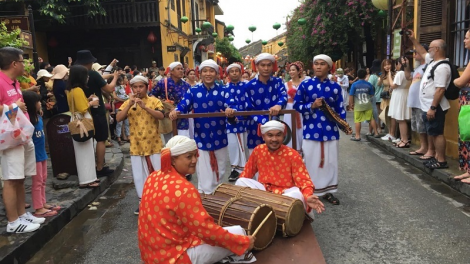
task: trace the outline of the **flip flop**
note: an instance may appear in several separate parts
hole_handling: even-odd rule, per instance
[[[54,211],[58,211],[62,209],[61,208],[59,205],[52,205],[49,207],[43,207],[46,209]]]
[[[413,151],[408,154],[413,156],[414,155],[421,156],[422,156],[426,153],[422,153],[415,151]]]
[[[426,161],[430,160],[434,158],[434,156],[428,156],[424,155],[418,158],[421,160]]]
[[[79,185],[80,190],[81,189],[90,188],[99,188],[100,185],[99,184],[97,185],[93,185],[97,183],[96,182],[92,182],[84,185]]]
[[[57,215],[57,211],[49,210],[41,214],[36,213],[32,214],[36,217],[49,217]]]

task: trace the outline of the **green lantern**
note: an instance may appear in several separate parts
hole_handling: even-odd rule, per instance
[[[201,33],[202,31],[202,29],[200,28],[195,28],[196,33]]]
[[[281,24],[277,23],[276,22],[273,26],[274,29],[277,30],[281,27]]]
[[[212,35],[215,39],[218,35],[218,33],[217,32],[213,32]]]
[[[378,15],[380,18],[384,18],[387,17],[387,13],[383,10],[379,10]]]
[[[181,17],[180,21],[183,23],[185,23],[189,21],[189,18],[185,16]]]
[[[276,44],[279,44],[277,45],[281,47],[285,44],[281,41]]]
[[[298,19],[297,23],[300,25],[305,25],[307,21],[305,20],[307,19],[301,18],[299,19]]]
[[[210,22],[207,21],[202,24],[202,29],[205,29],[203,30],[210,28],[212,26]]]
[[[257,28],[254,26],[250,26],[248,29],[252,32],[256,31]]]
[[[250,39],[246,39],[245,41],[247,44],[251,43],[251,40]]]
[[[229,41],[233,41],[234,39],[234,37],[232,36],[230,36],[228,37]]]
[[[229,31],[233,31],[234,30],[234,26],[233,25],[229,25],[225,28]]]
[[[262,45],[267,45],[268,43],[268,41],[264,40],[262,41]]]

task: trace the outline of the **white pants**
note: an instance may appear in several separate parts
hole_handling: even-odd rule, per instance
[[[349,93],[347,91],[348,88],[346,87],[342,87],[342,89],[343,103],[344,107],[345,107],[349,105]]]
[[[303,131],[302,126],[299,128],[296,127],[296,150],[300,150],[302,149]],[[284,117],[284,121],[289,127],[293,132],[292,125],[292,119],[291,114],[285,114]],[[286,110],[292,110],[293,108],[293,103],[287,103]],[[287,145],[287,146],[292,148],[292,138]],[[300,117],[300,122],[302,125],[302,116],[298,116]],[[297,124],[297,119],[296,122]]]
[[[198,178],[198,188],[199,192],[206,194],[211,194],[220,183],[221,183],[224,176],[227,163],[228,154],[227,147],[213,151],[217,160],[219,180],[217,180],[217,173],[212,170],[210,163],[210,151],[199,150],[199,156],[198,161],[196,167]]]
[[[169,140],[173,137],[173,133],[171,131],[170,133],[164,134],[163,133],[163,137],[166,145],[167,142],[168,143]]]
[[[231,133],[227,134],[228,140],[228,149],[230,161],[231,166],[238,172],[242,172],[246,164],[246,158],[244,150],[245,150],[245,144],[246,132],[242,133]]]
[[[207,244],[203,244],[198,246],[187,249],[186,253],[187,253],[190,259],[193,264],[211,264],[216,263],[229,256],[234,254],[230,250],[220,247],[212,246]],[[233,234],[242,235],[246,235],[245,230],[240,226],[232,226],[228,227],[224,227],[224,229]]]
[[[73,140],[73,143],[77,168],[77,172],[80,185],[92,183],[97,180],[96,170],[95,163],[95,152],[93,146],[93,141],[91,139],[84,142],[77,142]]]
[[[188,120],[189,124],[189,137],[192,139],[194,139],[194,120],[193,118],[189,118]]]
[[[139,198],[143,197],[142,196],[143,188],[146,180],[149,174],[150,174],[145,156],[139,156],[133,155],[129,158],[131,158],[131,162],[134,182],[135,187]],[[161,168],[161,159],[160,154],[154,154],[149,156],[152,165],[155,171],[160,170]]]
[[[338,180],[338,153],[339,147],[338,140],[327,141],[323,142],[324,146],[324,157],[323,168],[320,168],[321,158],[321,144],[322,142],[310,140],[303,140],[303,150],[306,167],[311,178],[315,186],[315,194],[319,196],[329,193],[333,193],[337,192]]]
[[[32,140],[24,145],[17,146],[13,148],[1,151],[0,152],[2,159],[1,165],[2,175],[2,180],[16,180],[25,179],[25,176],[32,176],[36,175],[36,165],[35,148],[34,144]]]

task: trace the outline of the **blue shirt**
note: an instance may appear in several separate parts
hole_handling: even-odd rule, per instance
[[[35,149],[36,162],[41,162],[45,160],[47,160],[48,157],[45,148],[45,136],[43,126],[43,121],[41,116],[38,116],[38,121],[34,127],[34,133],[32,138],[34,143]]]
[[[151,92],[152,95],[162,100],[166,100],[167,96],[169,100],[173,101],[177,106],[184,96],[187,90],[191,88],[189,84],[182,79],[176,84],[172,78],[162,78],[154,87]],[[189,123],[187,119],[178,119],[177,129],[184,130],[189,130]],[[165,89],[165,79],[167,79],[167,89]],[[166,95],[168,92],[168,96]]]
[[[69,108],[67,98],[65,92],[66,86],[66,82],[60,79],[55,79],[53,82],[53,93],[56,99],[57,111],[59,113],[69,112]]]
[[[188,89],[183,98],[177,106],[176,110],[182,113],[187,113],[194,109],[194,113],[211,113],[225,111],[226,107],[235,108],[236,104],[234,99],[231,98],[229,93],[227,93],[225,88],[216,83],[209,89],[202,83],[200,83],[190,89]],[[199,149],[209,151],[217,150],[226,147],[228,144],[226,130],[226,117],[212,117],[210,118],[195,118],[194,121],[195,125],[194,132],[194,137]]]
[[[234,99],[236,104],[235,109],[238,111],[245,111],[246,109],[245,82],[239,82],[235,84],[233,83],[229,83],[225,86],[226,92],[228,92],[231,98]],[[238,122],[235,124],[231,124],[227,122],[226,126],[227,130],[227,133],[242,133],[246,131],[245,124],[246,116],[237,116]]]
[[[362,111],[371,110],[372,108],[371,99],[370,101],[371,97],[375,95],[374,87],[368,82],[364,80],[359,80],[352,84],[350,91],[350,96],[354,96],[354,111]]]
[[[301,113],[303,120],[303,138],[308,140],[321,141],[339,140],[339,130],[335,122],[328,119],[325,115],[323,111],[318,108],[312,109],[311,107],[317,98],[324,98],[328,105],[344,119],[346,116],[346,112],[343,105],[343,100],[341,87],[335,82],[325,79],[322,83],[318,78],[314,77],[313,79],[304,80],[299,86],[296,94],[294,98],[294,109]]]
[[[285,86],[281,78],[271,77],[266,84],[262,83],[257,76],[246,84],[245,88],[245,92],[247,100],[247,105],[246,103],[247,110],[269,110],[272,106],[278,105],[285,109],[287,102],[287,94]],[[270,120],[268,115],[253,115],[247,123],[248,139],[248,143],[247,141],[248,148],[252,149],[263,142],[262,138],[257,135],[258,124],[263,124]]]

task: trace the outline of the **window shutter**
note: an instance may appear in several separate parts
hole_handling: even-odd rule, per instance
[[[447,24],[447,0],[419,0],[418,23],[418,32],[417,32],[420,43],[430,44],[430,42],[436,39],[442,39],[446,40]]]

